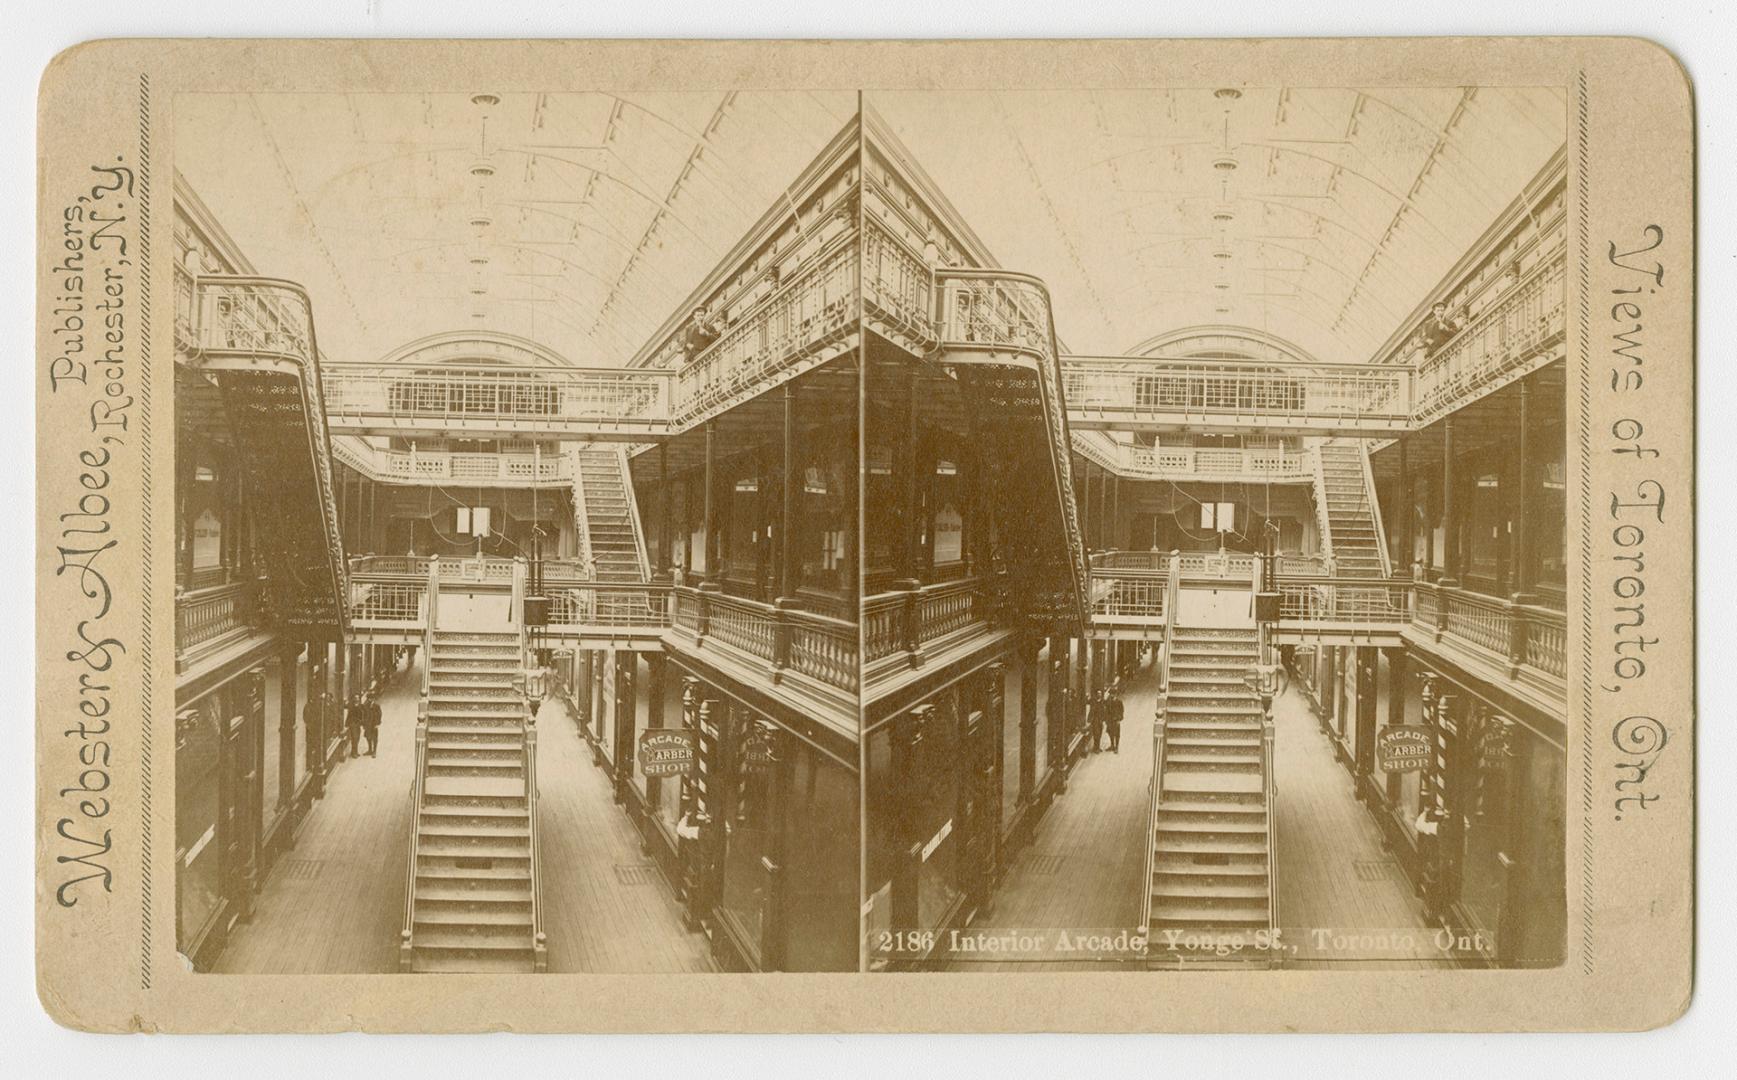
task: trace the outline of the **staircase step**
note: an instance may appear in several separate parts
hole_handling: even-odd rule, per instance
[[[429,777],[449,778],[476,777],[509,778],[523,782],[523,764],[519,761],[494,762],[471,760],[460,761],[430,760],[427,766]]]
[[[1191,793],[1186,797],[1177,797],[1167,790],[1159,807],[1160,813],[1183,812],[1192,814],[1221,816],[1228,820],[1264,819],[1266,809],[1263,802],[1247,802],[1217,801],[1199,797]]]
[[[1155,905],[1152,914],[1152,925],[1156,927],[1189,927],[1222,926],[1254,928],[1266,926],[1270,917],[1266,904],[1256,908],[1218,907],[1194,903],[1167,903],[1161,906]]]
[[[1152,889],[1155,905],[1160,897],[1175,903],[1185,904],[1191,901],[1209,904],[1217,902],[1230,906],[1245,906],[1253,904],[1266,907],[1270,898],[1269,888],[1264,874],[1232,878],[1222,882],[1179,876],[1154,881]]]
[[[415,915],[415,927],[419,929],[425,926],[461,928],[469,927],[486,928],[488,933],[505,933],[509,928],[528,934],[532,924],[529,897],[525,898],[522,906],[480,904],[472,902],[424,904],[424,898],[419,895]]]
[[[528,959],[532,951],[532,935],[528,921],[521,925],[489,926],[491,925],[417,927],[413,933],[412,944],[419,952],[424,949],[522,951]]]
[[[527,860],[520,859],[518,865],[497,864],[489,867],[467,868],[440,865],[418,866],[417,880],[438,883],[438,887],[446,890],[483,893],[499,892],[504,895],[529,889],[530,874]]]
[[[1223,741],[1237,741],[1252,738],[1258,743],[1262,725],[1247,718],[1190,717],[1185,719],[1171,719],[1166,726],[1167,739]]]
[[[1159,837],[1190,835],[1200,839],[1215,838],[1238,842],[1244,835],[1264,837],[1267,831],[1264,817],[1224,815],[1232,820],[1209,821],[1208,816],[1174,811],[1160,806],[1157,829]]]
[[[513,744],[440,740],[429,742],[429,762],[442,764],[498,762],[517,763],[523,760],[523,746]]]
[[[503,859],[519,859],[528,861],[529,853],[528,835],[510,836],[423,835],[418,838],[417,847],[419,856],[456,858]]]
[[[530,948],[521,951],[509,952],[494,952],[484,955],[472,955],[462,951],[456,952],[442,950],[415,956],[415,971],[431,973],[525,973],[534,969],[534,954]]]
[[[1166,738],[1167,761],[1179,752],[1189,754],[1210,754],[1239,756],[1259,752],[1262,741],[1259,735],[1239,738],[1228,736],[1216,738],[1201,738],[1190,736],[1182,736],[1170,731]]]
[[[1161,832],[1155,843],[1156,865],[1162,865],[1166,859],[1183,862],[1191,861],[1198,865],[1206,865],[1221,857],[1232,862],[1246,862],[1257,861],[1264,864],[1267,859],[1265,830],[1260,833],[1246,836],[1213,835],[1197,836],[1185,833]]]

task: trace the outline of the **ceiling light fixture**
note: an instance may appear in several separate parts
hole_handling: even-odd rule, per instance
[[[493,164],[485,159],[477,161],[470,166],[470,173],[473,177],[482,178],[492,177],[495,173],[495,168]]]
[[[1240,90],[1233,88],[1221,88],[1215,91],[1215,96],[1221,100],[1232,101],[1239,99],[1243,94]]]
[[[482,107],[491,107],[499,104],[500,100],[498,95],[491,93],[478,93],[473,95],[470,100],[475,105]]]
[[[472,226],[480,229],[488,227],[492,224],[492,218],[487,215],[481,214],[471,216],[469,223]]]
[[[1223,172],[1232,172],[1237,169],[1238,163],[1235,157],[1228,154],[1217,157],[1213,162],[1213,168],[1218,171]]]

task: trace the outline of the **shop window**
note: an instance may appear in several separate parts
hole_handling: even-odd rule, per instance
[[[1567,536],[1566,532],[1564,444],[1562,428],[1546,429],[1540,439],[1546,456],[1539,471],[1539,485],[1522,511],[1532,515],[1531,523],[1537,552],[1537,579],[1540,584],[1560,590],[1565,587]]]
[[[771,852],[773,764],[776,755],[775,728],[743,713],[736,718],[728,763],[721,778],[728,787],[728,801],[725,808],[723,885],[720,908],[755,951],[762,947],[764,905],[770,881],[764,861]]]
[[[1512,840],[1515,818],[1516,773],[1523,774],[1528,763],[1523,759],[1530,743],[1512,721],[1479,704],[1474,705],[1463,733],[1463,803],[1461,810],[1465,824],[1464,859],[1460,898],[1473,923],[1494,940],[1501,930],[1503,905],[1508,896],[1512,872],[1517,866]]]
[[[855,971],[857,966],[856,884],[857,880],[858,782],[854,772],[804,746],[795,746],[788,765],[789,793],[783,816],[786,860],[782,880],[786,934],[785,967],[800,971]]]
[[[222,724],[220,695],[213,694],[177,714],[175,727],[176,829],[178,944],[186,952],[216,911],[221,895],[221,848],[217,834],[220,788]]]
[[[261,732],[263,765],[261,786],[262,798],[261,815],[262,835],[269,832],[283,808],[279,798],[282,770],[285,766],[293,769],[293,761],[283,762],[280,723],[282,704],[282,682],[283,660],[275,658],[263,666],[263,728]]]
[[[961,894],[957,883],[956,866],[959,841],[955,832],[960,760],[957,690],[944,691],[929,717],[916,734],[916,744],[913,749],[914,781],[911,787],[916,802],[912,840],[919,844],[918,895],[918,927],[934,928],[944,920]]]

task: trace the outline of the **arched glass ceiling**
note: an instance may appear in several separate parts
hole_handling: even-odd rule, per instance
[[[874,92],[870,101],[1004,265],[1044,276],[1055,298],[1058,329],[1074,351],[1118,353],[1179,326],[1236,325],[1274,334],[1325,360],[1366,360],[1564,141],[1563,93],[1546,88],[1200,90],[989,93]],[[852,115],[855,93],[757,92],[720,94],[186,95],[176,101],[176,163],[257,267],[310,286],[323,347],[333,359],[372,360],[427,334],[467,330],[501,331],[544,343],[576,364],[618,364],[634,352]]]
[[[1018,93],[874,92],[868,99],[1004,265],[1045,277],[1054,298],[1058,331],[1073,351],[1121,354],[1156,334],[1193,325],[1240,325],[1289,340],[1324,361],[1366,361],[1565,141],[1566,99],[1559,88],[1266,88]]]
[[[624,363],[855,113],[855,92],[715,93],[688,94],[184,95],[176,101],[176,165],[260,272],[303,282],[314,297],[322,350],[332,359],[373,361],[425,335],[470,330],[511,333],[546,345],[578,365]]]

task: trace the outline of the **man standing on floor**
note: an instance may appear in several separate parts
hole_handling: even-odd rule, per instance
[[[349,754],[352,759],[358,755],[360,739],[366,707],[364,699],[358,696],[351,699],[346,709],[345,717]]]
[[[368,701],[363,705],[362,724],[368,746],[367,752],[369,756],[377,756],[378,738],[379,727],[382,719],[382,709],[377,699]]]
[[[1124,717],[1124,707],[1119,683],[1110,690],[1105,707],[1106,713],[1105,722],[1109,738],[1111,752],[1119,753],[1119,743],[1121,724]]]
[[[1087,707],[1091,751],[1095,753],[1101,749],[1101,743],[1104,732],[1107,709],[1104,691],[1100,689],[1095,692]]]

